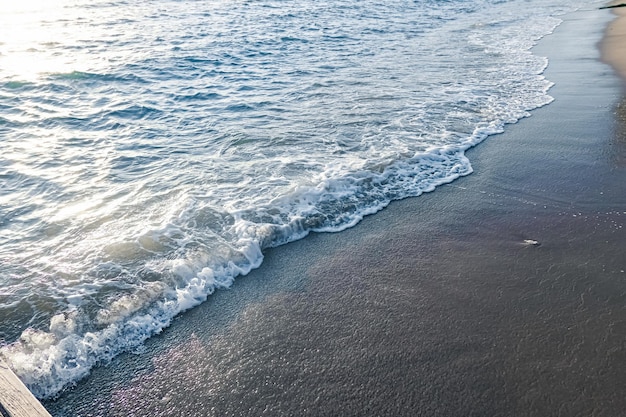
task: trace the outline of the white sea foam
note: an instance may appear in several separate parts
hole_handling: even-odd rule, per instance
[[[100,330],[79,333],[78,312],[62,313],[53,317],[48,331],[28,329],[22,333],[20,340],[8,346],[3,347],[1,352],[11,367],[36,396],[43,398],[54,396],[62,389],[87,375],[92,367],[100,363],[105,363],[120,353],[131,349],[169,325],[172,318],[181,312],[198,305],[217,289],[229,287],[236,276],[246,274],[261,264],[262,256],[258,247],[252,245],[241,252],[247,263],[238,265],[231,261],[214,269],[207,267],[195,272],[194,266],[175,260],[173,268],[187,281],[184,286],[172,289],[164,289],[158,284],[142,292],[120,298],[114,302],[106,309],[100,310],[97,317],[98,323],[106,325]]]

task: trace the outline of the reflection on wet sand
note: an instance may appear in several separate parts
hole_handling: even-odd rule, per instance
[[[617,167],[622,168],[626,168],[626,97],[624,97],[616,106],[614,113],[616,117],[615,130],[613,138],[613,158]]]

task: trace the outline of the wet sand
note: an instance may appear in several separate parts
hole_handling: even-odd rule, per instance
[[[172,326],[148,341],[141,352],[120,356],[111,365],[94,370],[91,376],[56,401],[44,403],[54,416],[302,416],[621,416],[626,408],[626,119],[621,101],[623,83],[609,66],[601,63],[597,43],[612,15],[605,11],[587,11],[570,14],[554,34],[544,39],[534,51],[552,59],[545,76],[557,84],[551,91],[554,102],[467,153],[476,172],[422,197],[400,201],[341,234],[314,234],[303,240],[269,251],[261,268],[238,280],[231,290],[215,293],[206,303],[176,318]]]

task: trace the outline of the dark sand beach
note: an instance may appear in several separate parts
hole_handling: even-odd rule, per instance
[[[626,409],[626,108],[622,82],[611,67],[602,63],[599,42],[613,12],[590,10],[565,15],[565,22],[534,49],[534,53],[551,57],[545,76],[556,84],[550,93],[556,100],[467,153],[476,173],[417,198],[399,201],[347,231],[334,234],[314,234],[300,241],[268,251],[262,268],[238,279],[231,290],[216,292],[203,305],[177,317],[171,327],[148,341],[140,352],[120,356],[56,400],[43,403],[56,416],[604,416],[623,416]]]

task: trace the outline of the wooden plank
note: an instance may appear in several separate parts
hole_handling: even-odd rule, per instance
[[[608,9],[617,8],[626,7],[626,3],[621,3],[623,4],[619,4],[611,5],[607,6],[599,7],[599,9]]]
[[[47,411],[15,374],[12,371],[6,363],[0,357],[0,416],[5,417],[52,417]]]

